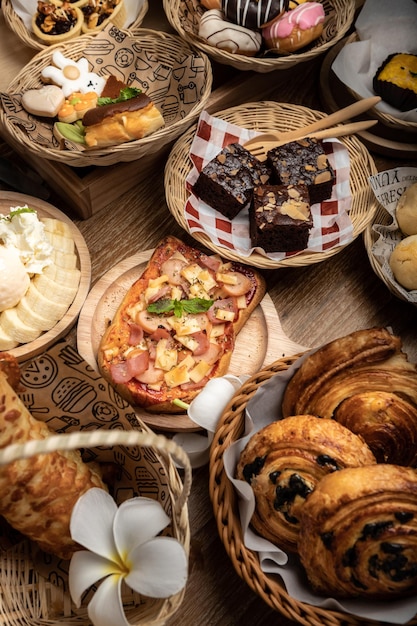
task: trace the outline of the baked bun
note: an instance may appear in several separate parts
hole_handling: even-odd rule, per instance
[[[320,37],[323,31],[325,12],[322,4],[318,2],[306,2],[291,10],[262,29],[262,34],[266,47],[279,53],[291,53],[303,48]]]
[[[393,273],[394,277],[398,283],[408,290],[413,290],[417,289],[417,233],[404,238],[396,245],[389,258],[389,264]]]
[[[333,420],[326,420],[310,415],[296,415],[271,423],[253,435],[242,452],[237,466],[236,477],[249,483],[252,487],[255,498],[255,509],[251,522],[257,532],[286,551],[296,552],[300,529],[299,520],[305,500],[312,493],[323,476],[331,472],[337,472],[343,468],[376,463],[374,456],[362,439]]]
[[[84,20],[83,14],[80,8],[74,6],[69,2],[64,2],[59,4],[55,4],[38,0],[37,11],[32,18],[31,24],[34,35],[45,44],[50,45],[65,42],[81,34]]]
[[[85,142],[88,147],[102,148],[142,138],[156,131],[164,125],[164,118],[152,101],[146,94],[140,93],[135,97],[115,103],[96,107],[87,111],[82,119],[85,130]]]
[[[289,0],[222,0],[223,10],[225,17],[230,21],[238,25],[254,30],[259,29],[271,21],[277,18],[285,12],[288,8]]]
[[[72,540],[69,527],[72,510],[79,497],[89,489],[95,487],[106,489],[96,465],[83,463],[79,451],[56,451],[25,459],[21,459],[0,467],[0,513],[12,527],[37,543],[43,550],[64,559],[68,559],[81,547]],[[0,367],[0,448],[13,444],[22,444],[30,440],[47,439],[52,433],[45,423],[37,420],[32,416],[8,382],[6,375]]]
[[[282,411],[284,416],[307,413],[343,422],[363,437],[379,460],[389,463],[407,464],[409,460],[415,458],[417,447],[417,366],[408,361],[407,356],[402,350],[401,340],[382,328],[373,328],[355,332],[324,345],[306,358],[288,383],[283,396]]]
[[[415,593],[417,581],[417,473],[412,468],[378,464],[365,467],[344,469],[324,477],[302,507],[298,548],[300,557],[310,583],[316,592],[335,597],[359,597],[385,600],[389,598]]]
[[[235,24],[225,20],[221,11],[214,9],[205,12],[200,19],[199,30],[199,36],[203,39],[210,45],[219,49],[227,51],[233,54],[241,54],[247,56],[253,56],[260,50],[262,42],[262,38],[259,33],[244,27]]]
[[[408,236],[417,234],[417,183],[414,183],[407,188],[402,194],[396,206],[396,217],[400,229],[404,235]]]

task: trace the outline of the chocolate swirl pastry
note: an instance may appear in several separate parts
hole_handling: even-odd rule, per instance
[[[379,462],[414,466],[417,462],[417,366],[408,361],[407,355],[403,352],[401,340],[382,328],[374,328],[355,332],[325,345],[307,357],[289,382],[284,394],[282,410],[284,416],[307,413],[324,418],[333,418],[364,438]]]
[[[222,0],[222,9],[227,19],[236,24],[250,29],[255,30],[260,28],[271,21],[281,16],[284,12],[288,10],[289,0]]]
[[[415,593],[417,582],[417,474],[413,469],[387,464],[378,464],[371,466],[345,469],[324,477],[303,506],[300,524],[299,554],[309,580],[316,592],[338,597],[366,597],[370,599],[383,599]]]
[[[362,439],[333,420],[323,420],[311,415],[297,415],[271,423],[253,435],[242,452],[237,466],[236,477],[249,483],[254,491],[255,501],[255,511],[251,521],[253,527],[262,536],[289,552],[296,552],[299,533],[299,519],[305,500],[314,490],[322,477],[343,468],[375,464],[375,458]]]

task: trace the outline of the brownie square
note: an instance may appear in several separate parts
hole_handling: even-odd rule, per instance
[[[203,201],[229,219],[233,219],[237,214],[251,202],[254,187],[268,182],[270,175],[269,167],[260,161],[241,145],[237,143],[233,143],[222,149],[220,153],[203,168],[193,188],[194,193]]]
[[[272,171],[271,183],[289,185],[306,184],[309,192],[311,205],[318,203],[330,198],[332,194],[332,189],[335,179],[334,171],[329,162],[321,141],[314,138],[306,138],[294,141],[268,151],[267,161]]]
[[[249,210],[250,237],[252,246],[260,247],[266,252],[293,252],[305,249],[308,244],[309,236],[313,223],[310,207],[309,195],[306,185],[269,185],[259,186],[254,189],[253,200]]]

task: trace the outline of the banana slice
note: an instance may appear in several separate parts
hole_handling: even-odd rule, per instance
[[[58,266],[67,269],[73,269],[77,268],[78,260],[77,255],[73,252],[64,252],[60,250],[56,250],[54,249],[52,254],[52,258],[53,262]]]
[[[43,273],[36,276],[31,280],[41,294],[57,303],[62,305],[68,308],[75,296],[77,291],[77,287],[72,287],[60,284],[46,275],[47,274]]]
[[[61,234],[54,232],[45,231],[46,236],[48,240],[51,244],[53,248],[62,252],[71,253],[75,253],[75,243],[73,239],[65,236]]]
[[[77,289],[80,281],[81,272],[77,269],[68,269],[60,267],[56,264],[52,264],[44,268],[43,274],[55,282],[57,282],[61,287],[62,285],[71,289]]]
[[[12,309],[7,309],[0,314],[0,324],[4,332],[8,334],[13,340],[19,343],[28,343],[38,338],[41,333],[41,331],[28,325],[21,321],[17,313],[16,308],[10,308]]]
[[[32,279],[32,281],[25,296],[26,301],[29,308],[38,315],[42,317],[48,315],[48,311],[51,316],[57,320],[63,317],[68,308],[67,303],[58,302],[47,297],[40,292]]]
[[[11,349],[15,348],[18,344],[18,342],[14,340],[11,336],[6,333],[2,327],[0,321],[0,350],[5,351],[11,350]]]
[[[21,321],[28,325],[41,331],[48,331],[59,321],[59,317],[55,316],[47,304],[41,308],[41,314],[35,312],[29,302],[27,295],[25,295],[16,306],[16,311]],[[48,305],[49,301],[47,301]]]
[[[44,224],[44,230],[48,233],[60,235],[71,239],[73,238],[71,226],[67,223],[54,218],[47,217],[43,217],[40,221]]]

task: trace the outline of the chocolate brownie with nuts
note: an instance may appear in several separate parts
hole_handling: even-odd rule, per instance
[[[208,163],[201,171],[192,191],[204,202],[229,219],[233,219],[242,209],[249,205],[252,199],[254,186],[268,183],[270,176],[270,171],[268,166],[260,161],[241,145],[235,142],[223,148],[217,156]]]
[[[271,182],[275,184],[294,185],[301,183],[306,184],[309,192],[311,205],[321,202],[331,197],[333,184],[335,180],[335,173],[329,162],[321,141],[314,138],[302,138],[272,149],[267,153],[267,162],[272,170]]]
[[[269,185],[259,186],[254,189],[253,200],[249,210],[250,239],[253,247],[260,247],[266,252],[293,252],[305,249],[308,244],[309,236],[313,223],[310,207],[309,193],[305,184],[298,185]]]

